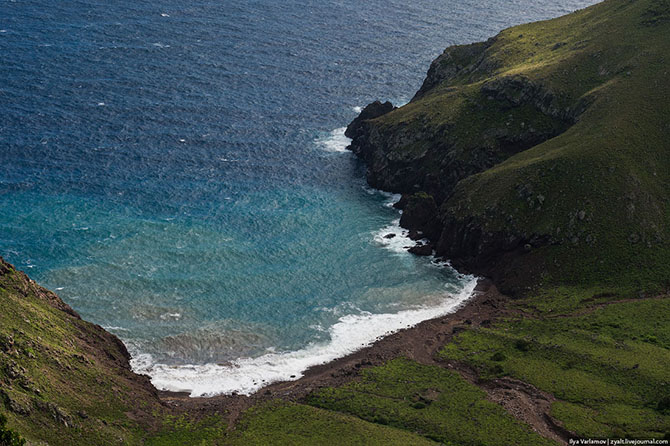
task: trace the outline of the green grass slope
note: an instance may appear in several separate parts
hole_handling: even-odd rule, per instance
[[[426,446],[438,444],[414,432],[368,422],[356,417],[304,405],[277,401],[252,408],[247,412],[237,428],[227,439],[226,443],[234,446],[297,445],[326,445],[359,446],[392,445],[402,446],[407,445]]]
[[[135,375],[129,370],[127,352],[121,342],[100,327],[82,320],[54,294],[38,286],[24,275],[0,259],[0,410],[4,411],[8,419],[8,425],[32,442],[43,442],[54,445],[91,444],[137,444],[139,438],[156,423],[155,415],[163,410],[147,378]]]
[[[517,234],[525,239],[546,238],[552,246],[541,246],[530,258],[543,257],[547,282],[598,283],[624,282],[640,288],[664,286],[669,276],[670,192],[670,146],[667,137],[670,132],[670,87],[666,81],[670,63],[670,22],[655,15],[652,11],[670,9],[670,4],[657,1],[619,2],[611,1],[597,6],[573,17],[553,23],[555,27],[533,24],[520,28],[517,32],[546,41],[544,49],[520,66],[529,75],[557,90],[590,96],[590,105],[576,124],[560,135],[512,157],[490,169],[461,181],[444,207],[444,218],[455,221],[478,220],[483,231]],[[566,59],[553,60],[547,49],[560,28],[582,30],[573,33],[573,40],[555,51],[564,51]],[[581,41],[583,48],[570,53],[569,47]],[[503,35],[513,41],[515,37],[508,32]],[[572,67],[572,74],[560,72]]]
[[[445,445],[484,446],[526,445],[530,446],[555,445],[554,441],[541,437],[526,425],[516,420],[500,406],[486,399],[485,392],[464,380],[458,373],[435,366],[423,365],[408,360],[396,359],[383,366],[363,371],[361,380],[339,388],[324,389],[316,392],[308,400],[310,404],[355,415],[369,421],[415,432]]]

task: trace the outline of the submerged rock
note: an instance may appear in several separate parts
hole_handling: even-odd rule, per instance
[[[428,256],[432,255],[433,251],[433,249],[432,245],[428,244],[417,244],[409,249],[408,251],[413,254],[420,256]]]

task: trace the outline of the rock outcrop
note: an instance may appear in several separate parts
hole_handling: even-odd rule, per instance
[[[584,98],[565,105],[566,99],[547,86],[533,81],[522,75],[496,77],[480,82],[474,92],[469,92],[464,101],[452,100],[459,103],[459,111],[450,119],[438,123],[429,112],[409,110],[408,117],[402,116],[404,108],[396,109],[389,103],[374,102],[366,107],[347,129],[347,136],[352,138],[350,149],[368,164],[367,179],[371,186],[404,195],[399,205],[403,210],[400,226],[421,232],[436,245],[437,254],[448,257],[466,268],[487,273],[485,266],[502,253],[512,252],[528,244],[545,244],[550,237],[502,231],[486,232],[475,219],[461,220],[445,207],[459,181],[483,172],[516,154],[557,136],[572,126],[586,107]],[[493,44],[491,40],[485,43],[450,48],[434,61],[423,85],[408,108],[423,106],[453,81],[460,78],[479,79],[493,72],[496,64],[486,59],[486,51]],[[425,255],[428,248],[416,248]],[[473,135],[468,135],[467,127],[472,127]]]

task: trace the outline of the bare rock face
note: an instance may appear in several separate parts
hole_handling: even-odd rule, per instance
[[[433,251],[433,249],[432,245],[428,244],[417,244],[409,249],[408,252],[409,252],[418,256],[428,256],[432,255]]]
[[[532,81],[523,75],[512,75],[493,79],[484,83],[481,88],[482,94],[500,104],[503,109],[510,109],[528,104],[544,115],[570,123],[575,121],[588,105],[588,99],[584,99],[565,107],[560,107],[561,98],[555,92],[543,85]]]
[[[404,205],[403,213],[400,220],[400,225],[405,228],[422,232],[428,239],[436,239],[441,234],[441,227],[438,217],[438,209],[433,197],[425,193],[417,193],[408,196]]]
[[[360,135],[363,126],[365,121],[377,118],[390,112],[396,108],[389,101],[382,103],[378,100],[367,105],[361,112],[347,127],[344,135],[353,139]]]
[[[488,41],[464,45],[453,46],[448,48],[432,62],[425,79],[421,87],[415,95],[412,102],[424,96],[435,87],[445,82],[451,81],[460,76],[466,76],[493,72],[496,67],[495,63],[485,57],[485,52],[495,40],[490,38]]]

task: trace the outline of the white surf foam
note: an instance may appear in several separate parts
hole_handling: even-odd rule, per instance
[[[393,252],[399,254],[408,254],[406,251],[417,243],[408,237],[409,231],[403,228],[399,225],[400,220],[398,219],[387,226],[373,234],[374,241]]]
[[[112,331],[129,331],[129,330],[123,327],[117,326],[102,326],[105,330]]]
[[[396,194],[389,192],[382,191],[378,191],[378,193],[379,193],[386,197],[387,199],[384,204],[384,206],[388,208],[392,208],[401,198],[401,194]],[[403,211],[399,211],[400,214]]]
[[[303,349],[291,352],[269,353],[259,357],[238,359],[229,365],[212,364],[171,366],[163,364],[154,364],[150,355],[144,354],[135,356],[131,362],[134,372],[148,374],[156,387],[164,390],[189,392],[191,396],[209,396],[236,393],[248,395],[273,382],[295,380],[302,376],[303,372],[310,367],[328,362],[354,352],[372,343],[378,339],[404,328],[413,326],[423,321],[448,314],[456,310],[471,296],[476,284],[475,277],[467,276],[460,292],[456,294],[446,295],[439,305],[406,310],[393,314],[371,314],[367,313],[343,316],[328,330],[331,340],[325,343],[313,344]]]
[[[331,131],[329,135],[321,137],[316,140],[316,144],[323,150],[329,152],[347,152],[346,147],[351,143],[351,139],[345,136],[346,127],[342,127]]]
[[[431,241],[425,238],[414,240],[409,237],[410,231],[400,226],[400,219],[396,219],[388,225],[373,233],[373,241],[396,254],[403,255],[412,255],[407,251],[418,244],[427,244]],[[381,194],[387,198],[384,204],[385,207],[391,207],[401,199],[401,195],[366,187],[367,192],[373,194]],[[433,257],[431,264],[440,266],[451,267],[449,262],[438,260]],[[402,215],[402,211],[398,210],[398,214]]]

